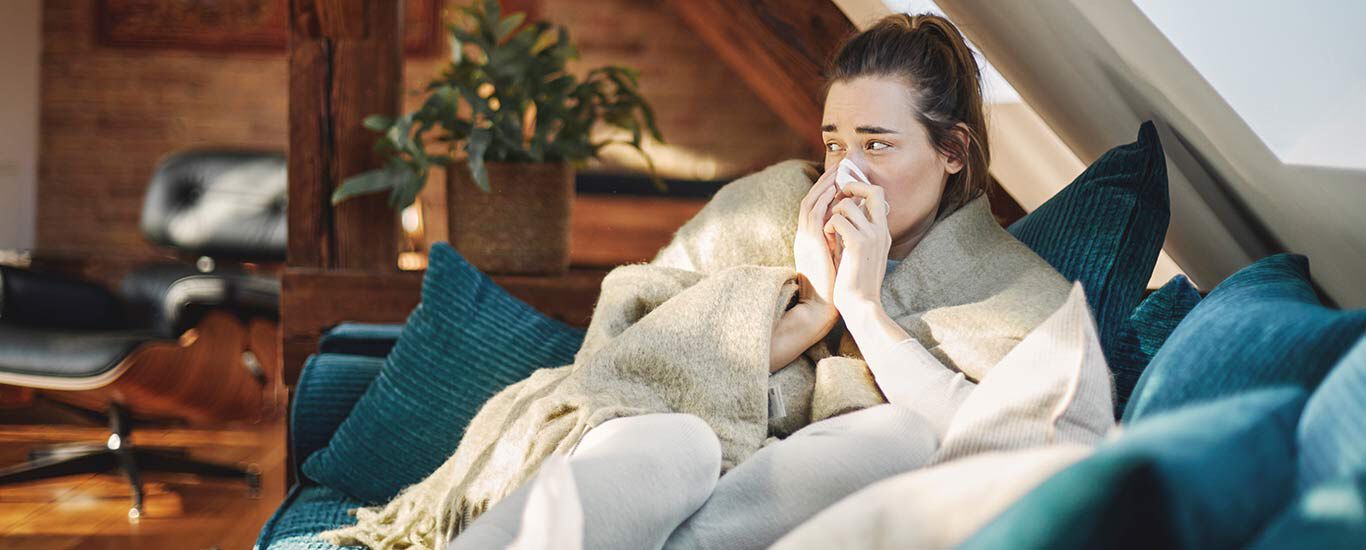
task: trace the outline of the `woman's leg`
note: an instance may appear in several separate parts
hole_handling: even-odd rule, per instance
[[[722,477],[707,502],[671,535],[664,547],[670,549],[754,549],[767,548],[788,532],[826,507],[876,481],[919,467],[928,461],[937,444],[937,439],[927,421],[909,409],[887,405],[881,405],[810,424],[787,438],[763,448]]]
[[[567,461],[574,478],[584,514],[584,549],[657,549],[677,526],[706,501],[720,474],[721,454],[719,442],[710,427],[698,417],[686,414],[651,414],[610,420],[588,431]],[[476,549],[491,550],[504,548],[516,538],[529,492],[534,483],[528,482],[487,511],[447,545],[448,550]]]

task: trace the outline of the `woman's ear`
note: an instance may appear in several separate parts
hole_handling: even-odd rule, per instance
[[[970,132],[966,124],[959,122],[954,129],[954,137],[960,141],[961,145],[960,151],[965,155],[969,149],[970,141]],[[962,156],[956,155],[945,155],[946,161],[945,169],[950,174],[956,174],[964,168],[965,164],[965,160]]]

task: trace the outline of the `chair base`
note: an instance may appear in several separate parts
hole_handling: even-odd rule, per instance
[[[76,474],[104,473],[117,468],[128,481],[132,492],[132,504],[128,513],[129,520],[135,522],[142,516],[144,504],[143,471],[182,473],[219,478],[239,478],[245,481],[253,499],[260,494],[260,472],[254,466],[242,468],[193,459],[181,450],[145,448],[132,445],[127,437],[132,429],[121,406],[112,405],[109,412],[111,434],[104,444],[70,443],[47,446],[30,451],[28,462],[0,469],[0,485],[19,482],[46,479]]]

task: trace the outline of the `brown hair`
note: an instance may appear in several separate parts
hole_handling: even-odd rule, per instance
[[[886,16],[872,27],[850,37],[843,43],[827,69],[824,96],[833,83],[865,76],[893,76],[905,79],[912,89],[911,100],[919,122],[925,127],[931,142],[941,154],[962,160],[964,169],[948,177],[936,217],[943,218],[971,200],[985,193],[990,182],[987,170],[990,158],[980,80],[980,69],[973,54],[956,26],[943,17],[931,14],[911,15],[902,13]],[[957,126],[959,122],[966,126],[966,132]]]

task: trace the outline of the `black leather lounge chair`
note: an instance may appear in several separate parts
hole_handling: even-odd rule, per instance
[[[260,481],[255,469],[201,462],[176,451],[133,446],[129,440],[131,418],[200,423],[255,419],[279,401],[275,348],[279,279],[255,273],[260,262],[282,262],[286,246],[286,172],[284,155],[274,153],[200,150],[175,154],[162,161],[150,183],[142,210],[141,229],[148,240],[195,261],[140,267],[125,278],[117,295],[96,284],[9,267],[0,267],[0,383],[35,388],[45,398],[108,414],[111,431],[105,442],[58,445],[32,451],[29,462],[0,469],[0,484],[75,474],[122,470],[133,490],[130,519],[141,517],[143,502],[141,470],[166,471],[245,479],[254,492]]]

